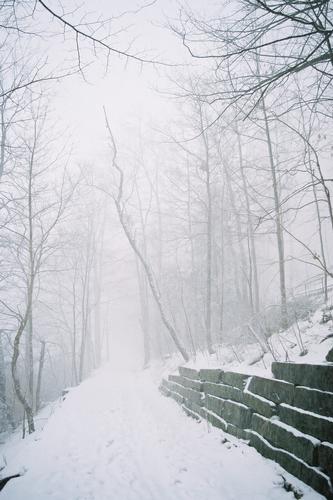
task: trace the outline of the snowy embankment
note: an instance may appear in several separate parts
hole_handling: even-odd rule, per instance
[[[216,347],[215,354],[210,355],[206,352],[200,352],[184,366],[199,369],[203,367],[208,368],[222,368],[228,370],[233,370],[252,375],[272,376],[271,365],[273,361],[291,361],[297,363],[306,363],[313,364],[325,362],[328,351],[333,348],[333,319],[328,319],[333,317],[333,306],[326,307],[322,305],[315,313],[306,320],[297,321],[287,330],[275,333],[265,340],[260,338],[260,342],[255,339],[248,338],[237,345],[228,344]],[[183,364],[178,357],[168,361],[165,373],[169,374],[177,369],[179,364]],[[333,301],[333,295],[330,300],[331,305]]]
[[[19,472],[23,475],[9,482],[0,494],[2,500],[104,500],[108,499],[127,500],[258,500],[294,498],[294,493],[284,490],[285,480],[302,491],[304,500],[313,500],[323,498],[301,482],[291,477],[273,462],[264,459],[253,449],[218,430],[188,418],[174,401],[161,397],[149,371],[116,372],[106,366],[77,387],[70,391],[65,400],[53,406],[53,412],[43,428],[23,441],[17,433],[0,449],[0,453],[7,465],[2,471],[2,477]]]

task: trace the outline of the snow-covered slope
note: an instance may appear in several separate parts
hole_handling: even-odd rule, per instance
[[[22,441],[19,435],[14,435],[0,450],[7,465],[2,472],[2,477],[20,471],[23,476],[8,483],[1,493],[1,500],[151,500],[260,500],[294,498],[294,494],[283,489],[282,470],[274,463],[264,459],[253,449],[213,428],[188,418],[174,401],[160,395],[149,371],[115,372],[108,366],[97,372],[78,387],[71,390],[65,400],[54,406],[52,414],[42,429]],[[300,482],[283,472],[285,478],[303,491],[305,500],[316,500],[322,497]]]
[[[314,314],[305,320],[297,321],[285,331],[275,333],[266,340],[258,337],[259,341],[254,337],[245,339],[242,343],[217,346],[215,354],[210,355],[206,352],[200,352],[185,365],[199,369],[205,367],[213,368],[218,367],[227,370],[233,370],[245,373],[271,376],[271,365],[273,361],[290,361],[300,363],[320,363],[325,362],[326,355],[333,346],[333,319],[328,319],[333,317],[333,306],[327,306],[321,305]],[[173,372],[179,364],[183,364],[179,357],[177,359],[169,360],[166,371]]]

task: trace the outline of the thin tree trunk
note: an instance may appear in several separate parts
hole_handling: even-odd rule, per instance
[[[144,361],[143,365],[145,369],[149,364],[151,356],[150,350],[151,346],[150,337],[150,321],[149,298],[147,283],[147,278],[144,272],[142,273],[140,268],[141,264],[136,255],[137,280],[138,279],[140,299],[141,315],[141,325],[143,333]],[[146,226],[143,214],[143,209],[137,183],[135,179],[135,186],[139,207],[139,216],[142,234],[142,253],[145,260],[147,260]]]
[[[209,165],[207,163],[206,178],[207,206],[207,249],[206,272],[206,329],[207,347],[210,354],[214,353],[212,342],[211,322],[212,318],[212,208],[211,189],[211,185]]]
[[[77,359],[77,327],[76,304],[77,295],[76,288],[76,279],[77,267],[75,267],[75,271],[73,280],[72,289],[73,300],[72,309],[73,334],[72,341],[72,381],[76,386],[78,383]]]
[[[283,240],[283,230],[281,221],[280,202],[278,188],[278,183],[274,159],[273,150],[267,113],[264,99],[262,96],[261,100],[264,118],[266,138],[269,156],[270,166],[274,199],[275,221],[278,252],[280,286],[281,308],[281,324],[282,328],[286,328],[288,323],[287,318],[286,282],[285,271],[284,243]]]
[[[224,164],[224,171],[227,185],[231,208],[233,214],[235,218],[236,224],[237,235],[239,243],[240,258],[242,274],[247,278],[246,267],[246,262],[245,253],[243,245],[241,229],[241,224],[238,210],[236,206],[235,198],[234,193],[232,186],[230,174],[229,170],[226,164]],[[232,258],[234,265],[236,282],[236,289],[238,289],[238,293],[244,302],[248,302],[248,298],[245,284],[245,280],[241,278],[241,286],[239,281],[239,265],[236,261],[236,257],[235,250],[233,246],[232,237],[233,236],[229,235],[229,241],[231,246],[232,254]]]
[[[12,411],[7,401],[6,391],[7,389],[6,377],[5,364],[5,359],[3,349],[2,335],[2,331],[0,329],[0,432],[7,430],[7,426],[9,423],[11,427],[14,428],[14,425]]]
[[[212,203],[210,162],[209,153],[209,146],[207,137],[205,131],[204,123],[201,104],[199,102],[199,110],[201,133],[205,154],[205,158],[203,162],[202,169],[205,173],[206,202],[207,210],[207,224],[206,247],[206,314],[205,318],[206,330],[206,340],[208,352],[213,355],[214,351],[212,341],[211,323],[212,317]]]
[[[100,246],[97,253],[97,257],[94,262],[94,299],[95,303],[94,318],[94,332],[95,346],[96,364],[98,368],[101,364],[102,358],[101,323],[101,300],[103,284],[103,269],[104,245],[104,241],[105,223],[106,215],[105,211],[104,211],[101,229],[100,228],[99,236]]]
[[[185,348],[180,340],[176,331],[169,320],[161,300],[160,293],[149,265],[148,264],[138,246],[138,245],[129,228],[126,216],[124,212],[123,201],[124,174],[117,162],[117,147],[105,112],[106,125],[112,145],[113,152],[112,165],[119,175],[118,191],[116,196],[112,196],[120,223],[123,229],[125,235],[132,249],[137,256],[142,265],[145,272],[150,289],[153,297],[160,313],[161,319],[177,349],[180,353],[185,361],[189,361],[189,356]]]
[[[11,363],[11,370],[14,388],[16,395],[18,399],[22,405],[27,418],[28,426],[28,430],[29,434],[35,431],[35,428],[33,416],[33,410],[26,398],[22,390],[19,378],[17,374],[17,364],[20,352],[20,344],[22,336],[26,327],[31,308],[32,298],[32,293],[33,283],[30,283],[28,289],[28,297],[26,309],[24,316],[21,318],[18,329],[15,336],[13,346],[13,353]]]
[[[223,341],[224,317],[224,286],[225,264],[225,243],[226,245],[225,236],[225,212],[224,208],[225,196],[225,189],[223,171],[222,169],[222,176],[223,182],[222,186],[221,209],[220,217],[221,217],[220,225],[221,229],[221,238],[220,242],[221,246],[220,267],[220,307],[219,330],[219,339],[221,346]]]
[[[45,341],[41,341],[41,348],[39,360],[38,374],[37,377],[36,398],[36,412],[39,410],[40,406],[40,398],[42,382],[42,376],[45,358],[45,345],[46,345]]]
[[[26,345],[25,360],[27,384],[27,396],[25,396],[28,401],[32,411],[34,407],[34,371],[33,348],[33,308],[32,289],[28,291],[31,293],[31,302],[27,319],[26,330],[25,334],[26,340]],[[30,280],[31,282],[31,277],[34,273],[34,253],[33,242],[34,238],[33,223],[33,195],[32,191],[33,187],[33,171],[35,147],[33,147],[29,164],[28,181],[28,241],[29,263],[29,270]],[[27,413],[27,420],[28,418],[28,411]]]
[[[119,219],[123,228],[125,234],[133,250],[138,257],[145,271],[149,285],[151,291],[156,304],[160,313],[162,321],[174,343],[180,353],[185,361],[189,361],[189,357],[186,350],[179,339],[177,333],[168,319],[166,313],[162,304],[160,294],[155,282],[153,275],[150,268],[148,264],[144,259],[142,254],[139,249],[136,242],[130,232],[125,219],[123,211],[119,203],[115,199],[115,204],[117,211]]]
[[[4,99],[2,101],[0,115],[1,113],[1,127],[0,158],[0,182],[3,175],[5,166],[5,152],[6,142],[7,128],[5,123],[4,108],[5,104]]]
[[[317,220],[318,224],[318,233],[321,251],[321,255],[323,264],[324,264],[324,268],[327,269],[326,257],[325,252],[323,237],[322,224],[319,205],[316,189],[315,185],[313,184],[312,183],[312,187],[315,203]],[[326,271],[326,270],[323,271],[324,289],[324,297],[325,303],[327,302],[328,298],[328,275]]]
[[[143,342],[144,360],[143,364],[144,368],[148,366],[150,361],[150,345],[149,322],[149,316],[148,293],[146,280],[146,276],[140,272],[140,263],[136,255],[136,262],[137,278],[139,290],[140,303],[141,315],[141,319],[140,323],[143,334]]]
[[[88,229],[88,238],[86,246],[85,263],[84,273],[83,280],[83,289],[81,305],[82,311],[82,319],[81,324],[82,332],[80,349],[79,370],[79,381],[81,382],[83,379],[85,364],[87,341],[87,337],[90,332],[88,330],[90,311],[90,290],[91,272],[93,260],[93,228],[92,226],[93,222],[89,220]]]
[[[254,311],[258,314],[260,307],[260,301],[259,286],[257,264],[257,260],[255,243],[253,225],[251,215],[251,210],[246,177],[244,167],[243,157],[240,137],[236,124],[236,132],[238,141],[238,145],[240,162],[240,168],[241,174],[246,205],[247,215],[247,225],[249,240],[249,245],[250,249],[249,254],[249,258],[251,261],[251,268],[253,272],[253,282],[254,294],[251,289],[251,293],[254,297]]]
[[[28,319],[27,326],[25,334],[25,368],[27,383],[27,397],[32,408],[34,407],[34,370],[33,347],[33,324],[32,311],[31,311]]]

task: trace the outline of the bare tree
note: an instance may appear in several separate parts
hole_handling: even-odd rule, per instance
[[[105,66],[108,71],[110,58],[114,56],[121,58],[126,62],[133,61],[141,66],[147,64],[153,65],[172,66],[172,64],[153,57],[145,57],[141,50],[134,51],[131,43],[123,49],[117,41],[128,28],[122,26],[123,19],[129,16],[133,16],[153,5],[157,0],[152,0],[145,3],[133,10],[124,11],[118,14],[107,17],[102,13],[88,14],[84,5],[79,8],[68,7],[60,2],[56,8],[48,1],[40,0],[20,0],[16,2],[4,2],[0,10],[0,24],[4,34],[3,41],[3,49],[10,52],[14,43],[20,47],[23,40],[25,45],[34,45],[35,39],[41,44],[45,43],[45,50],[40,52],[33,59],[33,65],[25,64],[19,78],[10,85],[1,89],[0,97],[6,97],[10,94],[45,82],[55,81],[80,73],[85,79],[85,72],[92,59],[103,58],[105,62]],[[77,54],[68,65],[60,69],[55,67],[57,65],[49,62],[49,57],[45,56],[45,51],[50,54],[49,46],[45,42],[48,27],[46,27],[50,22],[54,24],[56,28],[53,36],[63,37],[67,47]],[[88,59],[86,56],[87,52],[87,48],[89,53]]]
[[[125,210],[125,202],[123,190],[124,188],[124,173],[121,167],[119,166],[117,157],[118,155],[116,144],[105,111],[105,116],[106,124],[111,144],[112,152],[112,167],[118,175],[118,185],[117,194],[106,193],[112,197],[118,216],[121,225],[128,241],[135,254],[138,258],[146,274],[150,290],[160,313],[161,319],[173,342],[185,361],[189,361],[189,356],[170,320],[168,319],[166,311],[162,301],[161,295],[157,284],[151,269],[140,250],[137,242],[131,231],[131,230]]]
[[[10,305],[10,301],[1,300],[2,307],[16,320],[17,326],[14,334],[11,364],[11,370],[16,396],[23,407],[27,418],[29,433],[34,431],[34,370],[33,347],[33,317],[34,303],[39,286],[41,270],[54,251],[55,247],[52,238],[55,229],[60,221],[72,194],[72,186],[65,186],[66,174],[62,178],[58,191],[51,192],[46,186],[46,176],[55,163],[46,163],[45,141],[43,144],[44,125],[46,116],[40,102],[32,105],[30,120],[26,119],[26,126],[22,139],[22,149],[24,153],[21,158],[19,170],[15,173],[20,175],[14,178],[13,189],[16,193],[16,199],[10,209],[12,214],[11,223],[6,225],[5,230],[1,235],[2,241],[7,241],[7,246],[11,257],[16,266],[14,287],[17,287],[18,297],[22,296],[17,307]],[[24,335],[26,339],[26,354],[25,358],[28,386],[26,391],[20,377],[19,364],[19,359],[21,355],[21,342]],[[45,196],[49,197],[46,202]]]
[[[181,11],[178,25],[171,28],[181,37],[184,45],[194,58],[211,60],[216,69],[217,79],[220,89],[216,88],[203,93],[202,97],[212,102],[234,99],[238,100],[246,96],[255,96],[259,100],[270,91],[285,85],[291,75],[300,73],[314,79],[318,74],[320,89],[306,98],[308,102],[317,101],[325,106],[332,98],[329,86],[333,76],[332,68],[333,62],[332,48],[333,22],[332,2],[328,0],[314,1],[236,0],[232,2],[224,2],[221,7],[222,14],[213,19],[206,20],[186,7]],[[260,74],[256,73],[256,55],[260,51]],[[233,88],[228,85],[230,74],[233,80]]]

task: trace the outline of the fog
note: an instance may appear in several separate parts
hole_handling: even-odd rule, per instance
[[[297,26],[292,4],[290,19],[280,26],[276,20],[285,7],[278,2],[276,17],[251,1],[203,2],[155,1],[145,4],[136,1],[56,2],[23,1],[0,5],[1,26],[0,71],[1,168],[0,229],[0,431],[12,430],[27,417],[29,433],[34,430],[34,415],[69,386],[75,386],[106,361],[117,368],[134,367],[142,369],[174,357],[181,363],[193,359],[199,354],[221,356],[225,348],[232,348],[236,358],[239,346],[267,340],[271,334],[310,314],[320,301],[327,301],[332,277],[332,63],[320,28],[308,34],[306,20]],[[326,31],[332,24],[332,5],[327,2]]]

